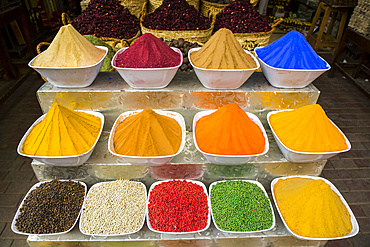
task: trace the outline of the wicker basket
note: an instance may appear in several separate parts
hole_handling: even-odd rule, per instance
[[[209,18],[212,12],[216,15],[220,12],[223,11],[224,8],[230,4],[223,4],[213,3],[205,0],[201,0],[201,13],[205,16]],[[250,0],[251,4],[255,6],[256,6],[259,1],[260,0]]]
[[[140,17],[141,11],[144,4],[145,2],[146,4],[146,0],[119,0],[121,5],[128,9],[132,15],[134,15],[138,18]],[[81,10],[83,11],[86,9],[90,1],[91,0],[83,0],[80,2]]]
[[[84,11],[86,9],[90,1],[91,0],[83,0],[80,2],[81,10]]]
[[[162,4],[163,0],[148,0],[148,13],[152,13],[156,9]],[[197,10],[199,10],[200,4],[200,0],[186,0],[189,4],[194,6]]]
[[[359,0],[358,4],[354,9],[353,13],[351,16],[348,26],[352,28],[359,33],[364,35],[368,37],[370,36],[370,1],[363,1]]]
[[[264,46],[268,44],[271,36],[278,24],[280,24],[283,20],[283,18],[280,18],[276,20],[271,25],[271,30],[267,32],[251,33],[234,33],[234,35],[243,48],[244,49],[251,51],[253,51],[255,47]]]
[[[193,30],[177,31],[159,30],[155,30],[147,28],[142,25],[142,22],[146,14],[144,5],[140,21],[141,30],[142,34],[146,33],[150,33],[159,38],[163,38],[165,41],[168,40],[183,38],[186,41],[193,42],[197,42],[202,44],[206,43],[211,36],[213,31],[215,19],[215,15],[213,15],[212,23],[211,24],[210,28],[206,30]]]

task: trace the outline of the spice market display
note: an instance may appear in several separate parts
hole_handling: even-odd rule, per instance
[[[38,90],[38,98],[45,117],[28,132],[21,150],[24,154],[44,156],[78,156],[93,148],[92,155],[76,167],[63,163],[46,163],[35,158],[31,165],[38,180],[46,182],[36,186],[27,194],[14,219],[12,229],[16,233],[29,235],[28,240],[31,245],[63,245],[71,243],[83,246],[127,244],[143,244],[163,246],[171,244],[218,246],[232,243],[236,247],[256,241],[267,246],[278,246],[280,242],[287,246],[311,246],[324,245],[327,240],[352,237],[358,233],[358,225],[351,210],[333,185],[319,178],[327,159],[293,162],[286,158],[274,135],[291,150],[312,153],[349,151],[350,144],[344,135],[326,115],[317,102],[320,92],[311,82],[301,88],[292,83],[294,90],[276,87],[266,79],[266,71],[254,73],[260,64],[253,54],[244,50],[235,35],[239,33],[270,32],[273,28],[248,1],[234,0],[216,16],[214,34],[204,43],[189,42],[183,38],[161,39],[150,33],[145,33],[113,56],[116,48],[102,43],[102,38],[131,39],[140,31],[140,21],[116,0],[91,0],[86,10],[69,25],[62,27],[48,49],[36,62],[54,61],[63,66],[80,66],[80,61],[90,65],[102,60],[104,53],[93,45],[106,46],[110,55],[91,86],[84,88],[60,87],[48,81]],[[320,58],[297,32],[291,32],[263,48],[256,48],[257,57],[265,62],[282,69],[319,69],[328,64]],[[153,30],[180,31],[209,30],[212,22],[184,0],[163,0],[162,5],[149,15],[143,9],[142,25]],[[163,87],[135,87],[128,83],[118,69],[125,69],[148,70],[176,67],[175,76]],[[206,70],[252,70],[238,87],[207,87],[193,70],[193,65]],[[104,119],[85,112],[92,111],[104,114]],[[60,40],[63,32],[71,43]],[[213,163],[205,154],[215,155]],[[238,76],[233,75],[227,78],[236,81]],[[222,76],[211,80],[222,82]],[[139,160],[153,159],[136,163],[132,158]],[[296,174],[311,177],[289,177]],[[159,160],[171,155],[167,161]],[[240,163],[239,158],[249,156]],[[72,45],[72,40],[82,47]],[[176,113],[184,123],[175,118]],[[274,198],[273,208],[269,198]],[[206,114],[197,120],[198,114]],[[79,226],[74,226],[79,218]],[[82,58],[73,60],[73,56]]]

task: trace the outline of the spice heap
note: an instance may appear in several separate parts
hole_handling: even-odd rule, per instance
[[[72,25],[67,25],[61,27],[51,43],[47,50],[41,53],[35,60],[32,65],[40,67],[77,67],[93,65],[100,61],[105,55],[105,51],[101,49],[97,48],[92,44],[78,32],[74,29]]]
[[[315,52],[302,34],[296,31],[291,31],[279,39],[268,45],[257,50],[256,49],[256,53],[260,59],[269,65],[276,68],[289,69],[328,69],[328,64],[315,53]]]
[[[260,15],[255,7],[249,1],[243,0],[235,0],[231,1],[230,5],[226,6],[223,11],[222,11],[216,15],[216,19],[214,27],[215,32],[221,28],[226,28],[230,29],[234,33],[246,33],[267,32],[271,30],[271,26],[268,21],[264,17]]]
[[[258,231],[267,229],[271,227],[273,223],[273,216],[269,200],[262,189],[256,184],[244,181],[227,181],[223,182],[219,182],[213,185],[210,194],[212,209],[212,213],[216,224],[221,230],[228,231],[246,232],[249,231]]]
[[[344,150],[348,148],[346,141],[343,135],[336,126],[334,126],[323,110],[320,105],[316,104],[309,105],[290,111],[284,111],[274,114],[269,117],[269,121],[272,129],[283,144],[289,149],[300,152],[332,152]]]
[[[352,226],[348,211],[338,195],[332,190],[328,184],[321,180],[316,180],[308,178],[297,178],[280,179],[275,185],[273,189],[276,202],[281,214],[291,231],[300,236],[316,238],[328,238],[345,236],[351,232]]]
[[[69,156],[82,154],[90,150],[96,141],[99,135],[101,127],[101,119],[93,115],[82,112],[73,111],[58,104],[54,103],[42,121],[34,126],[24,142],[22,149],[24,154],[40,156]]]
[[[265,138],[259,126],[251,120],[248,116],[235,102],[222,107],[213,113],[199,119],[195,127],[195,136],[198,147],[204,152],[212,154],[225,155],[248,155],[259,154],[263,152],[265,147]]]
[[[18,231],[33,234],[43,234],[63,232],[69,230],[75,223],[79,214],[84,200],[85,192],[85,187],[79,183],[71,181],[53,181],[44,183],[29,193],[25,199],[23,204],[20,210],[20,214],[17,219],[15,225]]]
[[[193,68],[189,61],[188,54],[189,50],[192,48],[200,47],[202,45],[200,45],[196,42],[192,42],[186,41],[182,38],[178,38],[180,39],[173,39],[170,41],[165,41],[165,42],[168,46],[177,48],[181,50],[183,57],[183,62],[179,69],[181,70],[179,71],[186,71],[188,72],[193,70]],[[163,41],[163,38],[160,39]]]
[[[121,122],[116,127],[113,139],[113,144],[115,152],[122,155],[137,156],[162,156],[175,154],[179,150],[182,139],[182,131],[178,122],[174,119],[157,113],[150,109],[145,109],[141,112],[126,118]]]
[[[116,67],[129,68],[162,68],[179,66],[181,59],[181,55],[173,50],[162,41],[160,39],[149,33],[145,33],[128,48],[121,53],[117,54],[116,58],[114,62]]]
[[[208,207],[207,195],[204,191],[203,187],[192,182],[177,180],[172,180],[174,181],[163,182],[153,187],[153,188],[150,192],[148,208],[149,221],[151,226],[154,230],[166,232],[185,232],[198,231],[203,229],[207,226],[209,210]]]
[[[86,199],[84,209],[81,218],[81,229],[84,233],[91,234],[101,234],[105,235],[129,233],[136,232],[142,227],[145,215],[146,201],[146,190],[142,183],[125,180],[116,180],[116,181],[99,184],[95,187],[91,188]]]
[[[82,34],[87,35],[93,35],[99,37],[105,37],[121,39],[129,39],[133,37],[137,34],[140,29],[140,25],[139,20],[136,16],[130,14],[129,10],[123,7],[118,0],[91,0],[88,5],[86,9],[78,16],[73,20],[71,24]]]
[[[222,28],[215,33],[200,50],[192,52],[190,55],[190,58],[194,66],[202,68],[211,69],[248,69],[257,68],[257,65],[252,56],[246,53],[236,39],[231,31],[225,28]]]
[[[95,36],[91,35],[83,35],[84,37],[94,45],[97,46],[104,46],[108,48],[108,52],[105,58],[101,69],[99,70],[102,71],[109,71],[113,69],[112,65],[111,64],[112,59],[115,53],[112,47],[105,42],[101,40]]]
[[[162,5],[156,9],[153,13],[146,15],[142,23],[144,27],[151,29],[158,30],[167,30],[171,31],[188,30],[206,30],[210,28],[211,23],[209,19],[203,16],[200,12],[196,10],[194,6],[188,4],[186,0],[163,0]]]

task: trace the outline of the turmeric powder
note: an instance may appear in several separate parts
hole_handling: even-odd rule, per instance
[[[339,237],[347,235],[351,232],[352,226],[350,218],[350,214],[338,195],[331,189],[329,185],[322,180],[318,180],[307,178],[293,177],[295,178],[280,179],[275,185],[273,189],[276,202],[282,216],[291,231],[298,235],[305,237],[318,238],[326,238]]]
[[[227,155],[248,155],[259,154],[263,152],[265,147],[265,138],[259,126],[251,120],[248,116],[235,102],[222,107],[213,113],[199,119],[195,127],[195,136],[198,147],[204,152],[212,154]]]
[[[174,119],[157,113],[150,109],[144,109],[143,111],[137,114],[127,117],[120,123],[116,127],[113,139],[113,144],[115,152],[122,155],[137,156],[160,156],[171,155],[177,153],[180,147],[182,139],[182,130],[178,122]]]
[[[271,127],[281,142],[289,149],[300,152],[328,152],[341,151],[349,148],[342,133],[331,122],[320,105],[316,104],[312,105],[308,105],[291,111],[285,111],[279,112],[270,116],[269,120]]]
[[[42,121],[34,126],[26,138],[22,149],[25,154],[39,156],[69,156],[82,154],[91,149],[99,135],[101,127],[101,119],[93,115],[87,113],[74,111],[64,107],[54,102]]]

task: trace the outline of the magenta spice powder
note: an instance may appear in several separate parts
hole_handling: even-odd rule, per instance
[[[145,33],[128,48],[124,52],[117,54],[115,62],[115,66],[123,68],[159,68],[174,67],[180,65],[181,59],[181,55],[169,47],[162,41],[153,35],[149,33]]]

